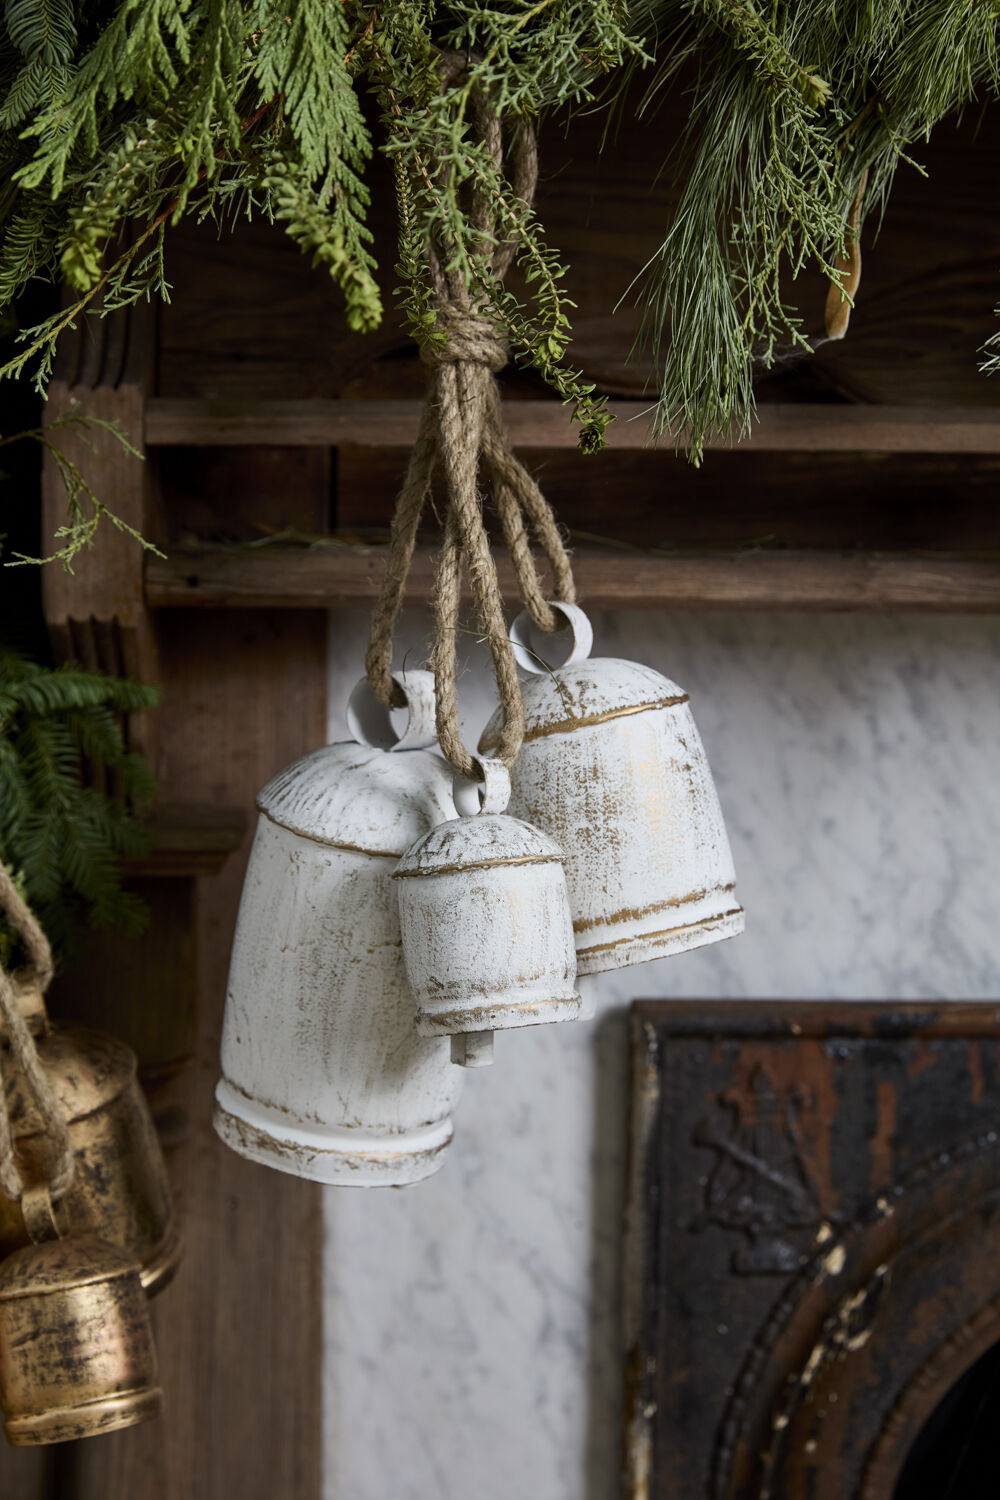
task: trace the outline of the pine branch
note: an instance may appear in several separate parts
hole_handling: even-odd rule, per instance
[[[120,887],[119,856],[140,853],[148,846],[148,835],[131,810],[152,796],[152,779],[144,761],[127,752],[116,715],[151,707],[158,699],[156,690],[137,683],[91,674],[71,665],[51,671],[8,651],[0,648],[0,860],[17,871],[23,891],[52,940],[63,944],[69,940],[74,912],[81,909],[96,926],[112,924],[136,931],[146,919],[143,904]],[[118,781],[118,800],[108,798],[82,783],[84,759],[110,769]],[[11,938],[0,929],[0,946],[9,947]]]

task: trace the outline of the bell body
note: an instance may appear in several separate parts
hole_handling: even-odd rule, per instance
[[[150,1296],[167,1284],[176,1269],[181,1250],[163,1158],[148,1105],[137,1080],[136,1059],[130,1048],[116,1038],[81,1027],[56,1026],[43,1032],[37,1043],[40,1061],[66,1118],[74,1154],[74,1176],[61,1203],[74,1235],[94,1231],[123,1251],[139,1265],[143,1284]],[[12,1132],[20,1162],[30,1182],[45,1177],[46,1139],[30,1092],[18,1068],[3,1068]],[[0,1255],[5,1256],[30,1243],[19,1204],[0,1194]]]
[[[36,1244],[13,1252],[0,1268],[0,1397],[8,1440],[15,1446],[61,1442],[111,1431],[157,1416],[162,1406],[148,1308],[136,1265],[125,1252],[94,1235]]]
[[[735,871],[715,787],[685,692],[649,667],[612,657],[581,660],[523,684],[527,728],[523,748],[511,771],[511,812],[549,833],[562,850],[573,917],[579,974],[584,975],[639,963],[735,935],[744,929],[744,914],[735,897]],[[498,724],[495,718],[485,731],[479,747],[488,753]]]
[[[390,875],[400,855],[413,840],[453,813],[449,770],[439,756],[422,749],[394,752],[351,743],[326,746],[285,769],[258,798],[260,816],[243,891],[232,955],[222,1045],[222,1077],[216,1092],[215,1129],[232,1148],[254,1161],[324,1183],[369,1186],[410,1184],[437,1171],[452,1134],[451,1112],[461,1090],[462,1073],[451,1065],[448,1043],[418,1037],[414,1024],[416,1007],[404,970],[396,895]]]
[[[568,897],[559,849],[549,838],[520,820],[503,814],[484,813],[443,823],[406,852],[395,871],[406,969],[418,1003],[417,1028],[424,1036],[436,1036],[510,1028],[575,1018],[581,1007],[575,988],[576,964]]]

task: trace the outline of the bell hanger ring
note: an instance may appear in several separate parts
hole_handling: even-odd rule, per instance
[[[453,784],[453,794],[456,811],[461,818],[469,818],[481,815],[498,815],[504,812],[510,799],[511,791],[510,773],[506,765],[498,759],[478,756],[472,757],[482,774],[477,780],[456,773]]]
[[[31,1241],[36,1244],[63,1238],[69,1233],[70,1225],[65,1198],[54,1199],[46,1182],[26,1187],[21,1196],[20,1205],[26,1231]]]
[[[511,624],[509,636],[516,662],[522,670],[533,675],[545,675],[557,670],[576,665],[589,657],[593,644],[593,631],[591,623],[583,609],[576,605],[557,601],[549,601],[549,607],[564,618],[565,626],[557,632],[544,633],[535,624],[528,611],[522,611]],[[560,641],[567,626],[571,634],[571,648],[562,660],[550,661],[540,648]]]
[[[392,673],[392,680],[402,692],[408,717],[405,729],[400,734],[393,723],[393,710],[381,702],[365,677],[353,689],[347,704],[346,716],[349,733],[357,742],[370,748],[392,751],[432,748],[436,743],[434,682],[432,673],[421,668]]]

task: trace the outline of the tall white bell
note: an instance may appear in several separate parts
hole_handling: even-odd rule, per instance
[[[573,646],[564,664],[551,670],[529,646],[529,621],[522,614],[510,631],[519,665],[534,676],[523,688],[526,722],[524,745],[512,769],[511,812],[552,836],[563,852],[575,934],[578,974],[585,975],[635,964],[733,936],[744,929],[744,913],[735,896],[735,871],[712,775],[684,690],[651,668],[618,658],[588,659],[593,636],[587,616],[577,606],[554,604],[571,626]],[[481,737],[480,752],[489,754],[500,725],[495,715]]]
[[[260,815],[242,896],[231,961],[214,1123],[223,1141],[253,1161],[323,1183],[392,1186],[415,1182],[437,1171],[452,1134],[451,1112],[461,1089],[462,1073],[451,1064],[449,1042],[418,1036],[415,1026],[416,1007],[404,970],[393,868],[406,847],[453,814],[452,773],[441,757],[422,747],[433,742],[433,684],[429,672],[409,672],[395,677],[408,699],[411,718],[405,735],[395,744],[389,716],[363,683],[352,696],[348,719],[353,733],[367,741],[328,745],[292,764],[274,778],[257,798]]]

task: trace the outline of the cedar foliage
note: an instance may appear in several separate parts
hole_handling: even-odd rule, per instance
[[[116,925],[127,931],[142,930],[147,911],[140,899],[120,887],[119,856],[145,852],[149,835],[132,814],[133,807],[152,798],[152,776],[143,758],[127,750],[117,716],[153,706],[159,697],[156,689],[135,682],[88,673],[72,665],[49,670],[8,649],[0,648],[0,860],[11,870],[55,947],[66,946],[75,914],[81,911],[94,926]],[[111,770],[118,787],[114,798],[85,783],[84,762]]]
[[[347,323],[359,332],[374,329],[383,314],[366,215],[370,197],[364,173],[374,147],[361,96],[375,94],[386,150],[394,163],[401,213],[399,267],[401,302],[417,340],[436,340],[425,246],[431,240],[507,332],[516,353],[574,405],[591,443],[599,444],[605,421],[587,383],[564,363],[572,307],[561,285],[564,270],[535,219],[493,167],[472,126],[472,91],[483,89],[505,119],[533,117],[550,108],[588,102],[607,71],[641,55],[620,0],[517,0],[492,4],[406,0],[378,6],[343,0],[96,0],[84,7],[71,0],[9,0],[0,64],[5,96],[0,116],[0,203],[0,307],[12,300],[30,275],[63,276],[78,295],[77,306],[32,329],[6,374],[34,365],[37,381],[48,378],[56,335],[100,294],[106,310],[168,289],[163,266],[163,233],[185,213],[222,220],[231,213],[260,211],[280,223],[313,261],[326,267],[344,295]],[[487,201],[500,233],[517,233],[529,298],[519,307],[496,281],[469,203]],[[442,91],[437,64],[438,48],[476,53],[460,86]],[[107,252],[115,234],[139,223],[124,251]]]
[[[688,75],[691,103],[686,132],[669,161],[683,188],[660,252],[636,288],[645,312],[645,337],[658,362],[661,426],[675,423],[691,431],[696,461],[704,436],[726,430],[734,419],[747,431],[752,412],[754,367],[770,367],[779,353],[808,346],[782,274],[817,265],[833,279],[851,205],[862,190],[864,212],[878,224],[899,165],[915,166],[908,153],[940,120],[983,96],[995,97],[1000,86],[997,6],[980,0],[801,0],[767,5],[743,0],[635,0],[632,22],[646,31],[657,65],[641,109],[647,114],[682,69]]]
[[[507,123],[614,102],[635,69],[653,65],[644,111],[683,73],[690,104],[686,133],[667,153],[681,196],[658,253],[634,288],[645,313],[644,340],[658,367],[660,424],[690,430],[696,461],[705,437],[753,414],[753,371],[806,342],[787,281],[809,264],[831,274],[844,247],[849,209],[864,181],[864,211],[877,222],[899,166],[941,118],[998,91],[997,5],[989,0],[632,0],[385,0],[51,0],[9,0],[0,37],[0,310],[32,276],[64,277],[79,296],[76,306],[25,333],[22,349],[0,374],[31,369],[45,383],[57,333],[99,297],[106,310],[151,294],[169,295],[163,264],[164,232],[185,213],[222,221],[233,214],[262,212],[277,222],[341,287],[349,326],[369,331],[383,315],[367,215],[366,169],[375,148],[392,158],[398,189],[400,301],[417,342],[437,341],[425,247],[431,242],[505,334],[517,359],[534,367],[577,413],[585,449],[599,448],[607,418],[590,385],[566,363],[573,307],[563,288],[564,267],[539,223],[495,172],[472,127],[472,92],[482,90]],[[518,235],[527,299],[523,306],[492,278],[475,211],[485,203],[498,233]],[[441,89],[437,49],[468,51],[470,66],[457,88]],[[380,119],[377,143],[361,107],[372,93]],[[986,368],[1000,364],[999,342]]]

